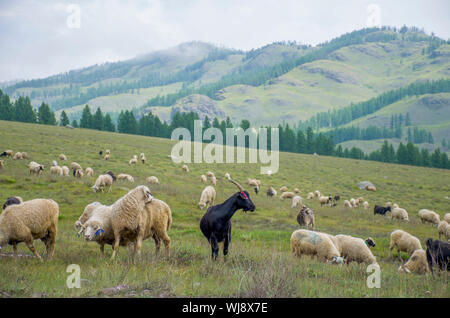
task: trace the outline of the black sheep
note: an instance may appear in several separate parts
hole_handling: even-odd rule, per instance
[[[375,204],[374,211],[374,215],[377,214],[385,215],[387,211],[391,212],[391,208],[390,206],[388,207],[384,207],[376,205]]]

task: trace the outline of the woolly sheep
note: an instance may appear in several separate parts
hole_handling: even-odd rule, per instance
[[[321,195],[320,191],[316,190],[314,193],[314,194],[316,197],[320,197]]]
[[[371,185],[366,185],[365,188],[365,190],[369,191],[376,192],[376,187]]]
[[[39,176],[42,172],[44,170],[44,166],[37,163],[33,161],[31,162],[30,162],[28,166],[29,168],[29,173],[31,174],[35,174]]]
[[[348,264],[353,261],[359,263],[372,264],[376,264],[376,259],[370,250],[367,242],[371,241],[373,245],[375,245],[372,239],[368,238],[365,242],[363,239],[354,237],[347,235],[340,234],[335,236],[337,242],[337,248],[341,255],[345,260]]]
[[[353,198],[352,197],[349,201],[352,207],[358,207],[358,202]]]
[[[53,160],[52,162],[52,166],[58,166],[58,164],[56,160]]]
[[[408,214],[406,210],[402,208],[394,208],[391,212],[391,220],[395,218],[401,220],[403,220],[409,222],[409,219]]]
[[[445,221],[450,224],[450,213],[446,213],[444,216],[444,221]]]
[[[78,169],[73,172],[75,173],[73,173],[76,178],[83,178],[84,174],[83,170],[82,169]]]
[[[60,154],[59,156],[59,160],[66,161],[67,161],[67,157],[63,154]]]
[[[332,201],[332,197],[328,196],[319,196],[318,199],[321,206],[325,205],[323,204],[328,204]]]
[[[144,163],[145,165],[146,159],[145,154],[143,153],[140,154],[140,159],[143,165]]]
[[[212,185],[216,186],[217,182],[217,180],[215,176],[213,175],[210,179]]]
[[[172,221],[172,213],[170,207],[163,201],[162,201],[155,198],[145,205],[145,211],[147,215],[144,238],[152,236],[155,242],[156,251],[157,255],[159,252],[161,241],[165,244],[166,256],[169,256],[170,250],[170,246],[171,240],[167,233],[170,228]]]
[[[202,175],[201,174],[200,179],[202,183],[206,183],[207,181],[207,177],[204,175]]]
[[[344,207],[348,208],[352,208],[352,203],[351,205],[350,201],[346,200],[344,200]]]
[[[298,188],[294,188],[293,192],[297,194],[301,192]]]
[[[366,201],[363,202],[363,207],[364,209],[368,209],[369,207],[369,203]]]
[[[394,203],[392,206],[392,208],[399,208],[398,204]]]
[[[445,235],[443,236],[447,239],[445,240],[450,240],[450,224],[448,223],[444,220],[439,223],[437,229],[438,229],[439,239],[441,239],[441,235]]]
[[[135,251],[140,255],[145,228],[144,227],[143,211],[146,203],[151,202],[153,198],[153,196],[148,187],[141,185],[131,190],[112,205],[111,220],[112,227],[114,234],[114,238],[113,253],[110,259],[114,259],[118,251],[121,240],[126,238],[132,241],[136,241]]]
[[[4,161],[2,160],[0,160],[0,168],[1,170],[4,166]]]
[[[53,166],[51,167],[50,168],[50,173],[53,175],[63,176],[63,169],[59,166]]]
[[[389,254],[396,246],[398,254],[398,257],[401,261],[401,252],[407,252],[410,256],[416,249],[422,249],[419,239],[408,233],[402,230],[394,230],[390,236],[390,241]]]
[[[439,224],[440,220],[440,216],[436,213],[433,211],[426,209],[420,209],[418,213],[420,220],[421,218],[422,223],[428,222],[433,224],[437,226]]]
[[[216,192],[213,186],[208,186],[202,191],[201,196],[198,205],[199,208],[202,209],[206,206],[208,207],[214,204],[214,201],[216,196]]]
[[[280,187],[279,191],[280,189],[280,192],[287,192],[288,190],[289,189],[285,186],[281,186],[283,187]]]
[[[359,203],[357,204],[362,204],[364,202],[364,198],[362,197],[360,197],[355,200]]]
[[[291,250],[294,255],[301,258],[301,255],[309,255],[312,257],[316,256],[321,261],[330,261],[338,263],[342,263],[343,259],[340,254],[330,237],[325,233],[312,231],[303,229],[300,229],[293,232],[290,240]]]
[[[28,159],[28,155],[27,152],[22,152],[22,157],[21,155],[22,159]]]
[[[113,245],[114,241],[114,234],[112,229],[111,218],[111,213],[112,211],[111,206],[101,205],[103,204],[95,205],[91,215],[82,225],[80,231],[77,233],[79,234],[83,233],[84,239],[87,241],[95,241],[99,245],[102,256],[104,253],[104,245],[107,244]],[[123,240],[122,245],[127,245],[127,241]]]
[[[309,192],[307,196],[308,201],[309,200],[314,198],[314,193],[310,192]]]
[[[267,195],[268,196],[273,197],[277,195],[277,191],[271,186],[270,185],[266,193]]]
[[[314,214],[313,210],[305,206],[302,206],[297,216],[297,221],[300,226],[304,226],[314,228]]]
[[[186,172],[189,172],[189,170],[188,166],[184,164],[182,167],[182,170]]]
[[[295,195],[292,199],[292,203],[291,207],[292,209],[297,208],[301,208],[303,205],[303,198],[297,195]]]
[[[17,152],[13,157],[13,160],[18,160],[22,159],[22,154],[21,152]]]
[[[206,175],[207,177],[211,177],[214,176],[214,173],[210,171],[207,171]]]
[[[289,199],[294,197],[295,195],[295,193],[291,192],[284,192],[280,195],[280,199],[285,199],[289,198]]]
[[[389,202],[386,202],[385,206],[387,207],[391,207],[392,206],[392,202],[388,201]]]
[[[100,189],[103,193],[105,187],[109,186],[109,188],[108,192],[110,192],[112,191],[112,187],[113,181],[114,181],[112,176],[108,174],[103,174],[105,175],[99,175],[96,180],[94,186],[92,186],[93,191],[96,192]]]
[[[147,178],[146,177],[146,182],[150,184],[159,184],[159,181],[157,177],[155,176],[151,176]]]
[[[91,167],[87,167],[85,170],[85,174],[90,177],[93,177],[94,175],[94,171]]]
[[[105,160],[109,160],[110,158],[110,154],[105,154],[104,159]]]
[[[133,158],[129,160],[129,165],[136,164],[137,164],[138,161],[137,158]]]
[[[7,150],[3,152],[2,155],[3,156],[12,157],[14,153],[12,150]]]
[[[77,162],[72,162],[70,168],[71,166],[71,170],[75,171],[79,169],[83,169],[82,168]]]
[[[16,204],[19,204],[24,202],[22,198],[19,196],[8,197],[7,199],[3,205],[2,209],[5,210],[8,206]]]
[[[122,174],[124,173],[117,175],[117,180],[125,180],[129,182],[134,183],[134,178],[132,176],[128,174]]]
[[[422,274],[426,274],[430,272],[429,266],[427,260],[426,251],[422,249],[416,249],[412,254],[408,261],[404,264],[399,267],[397,271],[409,273],[414,273],[422,275]]]
[[[78,231],[80,231],[82,227],[83,224],[93,215],[93,211],[99,206],[102,205],[98,202],[95,202],[88,204],[85,208],[82,214],[79,218],[75,223],[75,229]]]
[[[16,205],[9,205],[0,216],[0,245],[9,244],[13,246],[14,256],[17,257],[17,244],[24,241],[28,247],[38,259],[42,261],[41,257],[37,252],[34,246],[33,241],[40,238],[44,243],[46,247],[47,258],[50,260],[53,255],[57,233],[58,218],[59,212],[59,206],[55,201],[47,199],[35,199]]]
[[[110,154],[110,149],[106,149],[105,154],[109,154],[108,155]]]
[[[68,167],[66,166],[62,166],[61,169],[62,167],[63,176],[67,176],[69,175],[69,171],[70,171]]]

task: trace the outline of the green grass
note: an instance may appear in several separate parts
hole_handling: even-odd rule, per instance
[[[388,255],[389,234],[392,230],[400,228],[418,237],[423,244],[428,237],[438,238],[436,227],[421,224],[417,216],[418,209],[429,208],[442,215],[448,211],[449,202],[448,195],[450,171],[337,158],[280,153],[280,171],[270,177],[260,175],[258,164],[189,164],[191,172],[182,174],[181,167],[167,158],[174,143],[168,140],[79,129],[71,129],[0,121],[0,150],[28,151],[30,159],[17,161],[6,159],[4,169],[0,170],[0,202],[13,195],[20,195],[26,200],[37,198],[53,198],[60,206],[59,231],[53,260],[42,263],[31,257],[21,257],[16,260],[4,255],[0,257],[0,295],[5,292],[14,297],[46,296],[51,297],[103,296],[99,292],[105,288],[126,284],[131,287],[115,296],[128,297],[168,297],[177,296],[202,297],[450,297],[447,273],[423,276],[397,273],[399,262]],[[173,215],[173,224],[169,232],[172,242],[171,257],[155,256],[153,241],[144,241],[142,260],[132,259],[125,248],[120,248],[117,260],[109,261],[110,248],[105,249],[106,257],[101,257],[97,244],[86,242],[77,236],[73,225],[87,204],[96,201],[106,204],[113,203],[130,189],[140,184],[150,175],[156,175],[162,184],[150,187],[154,195],[170,204]],[[340,194],[342,199],[362,196],[370,203],[371,209],[344,210],[342,203],[336,208],[320,207],[316,200],[304,200],[315,211],[316,230],[335,234],[344,233],[364,238],[371,235],[378,244],[373,251],[381,267],[381,289],[366,288],[366,266],[354,264],[341,267],[319,262],[305,257],[299,260],[291,255],[289,241],[291,233],[298,228],[295,211],[290,209],[290,200],[268,199],[264,193],[269,184],[277,188],[285,185],[292,189],[298,186],[303,197],[317,189],[326,194]],[[229,257],[224,261],[222,254],[216,262],[210,261],[210,249],[199,229],[199,221],[204,212],[195,207],[204,186],[198,178],[208,170],[214,171],[218,178],[216,203],[222,202],[237,190],[234,186],[224,180],[224,173],[229,172],[234,179],[244,185],[248,177],[256,177],[262,180],[262,192],[257,196],[250,190],[251,197],[257,208],[254,213],[237,212],[233,218],[233,231]],[[90,188],[95,179],[50,176],[48,170],[52,160],[57,160],[59,153],[67,154],[68,162],[77,161],[84,167],[93,167],[96,176],[110,169],[117,173],[130,173],[136,180],[135,184],[121,182],[114,185],[112,193],[94,193]],[[393,201],[408,210],[412,222],[404,223],[373,215],[373,205]],[[79,264],[81,268],[82,289],[68,289],[65,283],[68,276],[66,269],[69,264]],[[29,176],[26,166],[31,159],[45,165],[45,172],[41,177]],[[128,159],[143,151],[149,160],[146,165],[128,166]],[[356,185],[362,180],[371,180],[379,190],[375,193],[359,190]],[[98,154],[98,150],[111,149],[111,161],[104,161]],[[19,254],[32,255],[23,244],[19,244]],[[44,250],[43,244],[37,240],[34,244],[41,255]],[[4,246],[1,253],[12,253],[11,246]]]

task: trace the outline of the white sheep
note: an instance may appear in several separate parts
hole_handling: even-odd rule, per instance
[[[288,190],[289,189],[285,186],[281,186],[283,187],[280,187],[279,191],[282,192],[287,192]]]
[[[314,198],[314,193],[313,192],[309,192],[307,196],[307,199],[310,200]]]
[[[312,257],[316,256],[321,261],[330,261],[342,264],[343,259],[335,245],[328,234],[325,233],[312,231],[303,229],[300,229],[293,232],[290,239],[291,249],[292,253],[297,257],[301,257],[301,255],[309,255]]]
[[[401,261],[401,252],[407,252],[410,256],[416,249],[422,249],[422,247],[419,239],[412,235],[402,230],[397,229],[393,231],[390,236],[390,241],[389,254],[396,246],[398,253],[398,257]]]
[[[145,154],[143,153],[140,154],[140,159],[143,165],[144,163],[145,165],[146,159]]]
[[[112,191],[112,187],[113,181],[114,181],[112,176],[108,174],[103,174],[105,175],[99,175],[96,180],[94,185],[92,187],[93,191],[96,192],[100,189],[103,193],[104,192],[104,188],[109,186],[109,188],[108,192],[110,192]]]
[[[372,264],[376,264],[376,258],[369,249],[368,242],[371,242],[372,246],[375,245],[371,237],[365,240],[348,235],[339,234],[335,236],[337,243],[337,248],[341,255],[345,260],[348,264],[353,261],[359,263]]]
[[[291,207],[292,209],[297,208],[301,208],[303,205],[303,198],[301,196],[295,195],[292,199],[292,203]]]
[[[95,202],[88,204],[85,208],[82,214],[79,218],[75,223],[75,228],[77,231],[77,232],[81,230],[82,228],[82,226],[93,214],[94,209],[101,205],[99,202]]]
[[[131,241],[135,241],[135,250],[140,255],[143,240],[145,233],[145,221],[142,217],[145,204],[152,201],[153,196],[148,187],[141,185],[131,190],[112,205],[111,220],[114,237],[113,253],[110,259],[114,259],[118,251],[121,239],[127,239]]]
[[[189,170],[188,166],[184,164],[183,166],[182,164],[182,170],[186,172],[189,172]]]
[[[83,178],[84,174],[83,170],[81,169],[77,169],[76,171],[75,169],[74,176],[77,178]]]
[[[50,173],[53,175],[63,176],[63,169],[59,166],[53,166],[51,167],[50,168]]]
[[[210,177],[214,176],[214,173],[210,171],[207,171],[206,176],[212,178]]]
[[[397,271],[409,273],[424,274],[430,273],[430,270],[425,250],[421,249],[416,249],[412,254],[408,261],[404,264],[399,267]]]
[[[93,177],[94,175],[94,171],[91,167],[87,167],[85,170],[85,174],[90,177]]]
[[[280,195],[280,199],[288,199],[288,198],[290,199],[294,197],[295,195],[295,193],[291,192],[284,192]]]
[[[351,201],[345,200],[344,201],[344,207],[348,208],[352,208],[353,207],[351,203],[349,202]]]
[[[200,181],[203,183],[206,183],[207,181],[207,177],[205,175],[201,175],[200,177]]]
[[[208,186],[202,191],[201,196],[198,205],[199,208],[202,209],[206,206],[208,207],[213,205],[216,196],[216,192],[213,186]]]
[[[450,224],[443,220],[438,225],[437,230],[438,228],[439,239],[441,239],[441,235],[442,235],[447,239],[445,240],[450,240]]]
[[[62,166],[61,169],[62,167],[63,176],[68,176],[70,171],[68,167],[66,166]]]
[[[53,160],[52,162],[52,166],[58,166],[58,164],[56,160]]]
[[[332,201],[332,197],[328,196],[319,196],[318,199],[319,202],[322,207],[324,204],[328,204]]]
[[[230,173],[225,173],[225,178],[229,181],[231,178]]]
[[[117,175],[117,180],[125,180],[129,182],[134,183],[134,178],[132,176],[128,174],[122,174],[124,173]]]
[[[446,213],[444,216],[444,221],[445,221],[450,224],[450,213]]]
[[[299,194],[301,192],[298,188],[294,188],[293,192],[297,194]]]
[[[4,155],[8,157],[12,157],[14,153],[12,150],[8,149],[9,150],[4,151]]]
[[[33,241],[40,238],[44,243],[46,247],[47,258],[51,259],[53,255],[57,233],[59,206],[55,201],[48,199],[33,199],[35,200],[26,201],[20,204],[11,205],[6,208],[0,216],[0,245],[9,244],[13,246],[14,256],[17,257],[17,244],[24,241],[28,247],[38,259],[42,261],[41,257],[37,252],[34,246]]]
[[[108,153],[106,153],[104,157],[104,160],[110,160],[110,154]]]
[[[133,156],[133,158],[129,160],[129,165],[136,164],[137,164],[138,161],[136,157],[135,159]]]
[[[31,161],[28,166],[29,167],[29,171],[30,175],[33,174],[35,174],[39,176],[44,170],[44,166],[37,163],[38,162]]]
[[[67,159],[66,155],[62,154],[59,155],[59,160],[66,161],[67,161]]]
[[[217,180],[215,176],[213,175],[210,179],[212,185],[216,186],[217,184]]]
[[[314,194],[316,197],[320,197],[321,195],[320,191],[316,190],[315,192],[314,190]]]
[[[79,169],[82,169],[81,165],[80,165],[76,162],[72,162],[71,165],[71,170],[75,171]]]
[[[391,220],[395,218],[401,220],[409,222],[409,219],[407,211],[405,209],[397,207],[397,208],[392,209],[391,214]]]
[[[376,187],[371,185],[366,185],[365,188],[365,190],[369,191],[376,192]]]
[[[440,217],[436,212],[426,209],[421,209],[420,211],[419,209],[418,215],[421,220],[422,223],[428,222],[433,224],[437,226],[438,225],[440,221]]]
[[[111,153],[110,149],[106,149],[105,152],[105,154],[109,154],[108,155]]]
[[[18,160],[22,159],[22,154],[21,152],[17,152],[13,157],[13,160]]]
[[[147,178],[146,177],[146,182],[150,184],[159,184],[159,181],[157,177],[155,176],[151,176]]]
[[[363,204],[363,208],[367,210],[369,207],[369,203],[366,201],[364,201]]]
[[[358,207],[358,202],[353,198],[352,197],[349,201],[352,207],[354,208]]]

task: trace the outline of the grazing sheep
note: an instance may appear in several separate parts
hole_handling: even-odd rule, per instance
[[[188,166],[184,164],[182,167],[182,170],[186,172],[189,172],[189,170]]]
[[[29,163],[28,168],[29,166],[29,171],[30,175],[33,174],[35,174],[39,176],[44,170],[44,166],[37,163],[33,161]]]
[[[388,211],[391,212],[391,206],[384,207],[376,205],[375,204],[374,211],[374,215],[377,214],[385,215]]]
[[[212,178],[210,177],[214,176],[214,173],[210,171],[207,171],[206,176]]]
[[[21,154],[21,158],[24,159],[28,159],[28,155],[27,152],[22,152]]]
[[[113,251],[111,259],[114,259],[118,251],[119,246],[122,239],[135,242],[135,252],[140,253],[145,232],[145,225],[144,212],[145,204],[152,201],[153,196],[148,187],[141,185],[131,190],[112,205],[111,218],[111,222],[114,235],[114,240]]]
[[[94,175],[94,171],[91,167],[87,167],[85,170],[85,174],[90,177],[93,177]]]
[[[406,210],[402,208],[394,208],[391,212],[391,220],[395,218],[401,220],[403,220],[409,222],[409,219],[408,214]]]
[[[202,191],[201,196],[198,205],[199,208],[202,209],[206,206],[208,207],[214,204],[214,201],[216,196],[216,192],[213,186],[208,186]]]
[[[331,239],[329,235],[325,233],[312,231],[303,229],[300,229],[293,232],[290,239],[291,249],[292,253],[297,257],[301,257],[301,255],[309,255],[312,257],[316,256],[321,261],[333,261],[331,262],[342,264],[343,260],[338,250]]]
[[[202,183],[206,183],[207,181],[207,177],[205,175],[201,175],[200,179]]]
[[[13,157],[13,160],[18,160],[22,159],[22,154],[21,152],[17,152]]]
[[[344,207],[348,208],[352,208],[352,205],[348,200],[344,200]]]
[[[369,207],[369,203],[366,201],[364,201],[363,204],[363,208],[367,210]]]
[[[100,246],[100,250],[102,255],[104,254],[104,245],[107,244],[113,245],[114,241],[114,234],[112,229],[111,220],[111,213],[112,211],[111,206],[106,206],[101,204],[93,205],[94,208],[89,218],[82,224],[78,234],[83,234],[85,241],[94,241]],[[127,241],[123,240],[122,245],[127,245]]]
[[[307,199],[310,200],[314,198],[314,193],[310,192],[309,192],[307,196]]]
[[[439,239],[441,239],[441,235],[445,235],[443,236],[448,240],[450,240],[450,224],[448,223],[445,220],[440,222],[437,228],[438,229]]]
[[[138,161],[136,157],[135,159],[133,156],[133,158],[129,160],[129,165],[136,164],[137,164]]]
[[[72,162],[70,168],[71,166],[71,170],[75,171],[79,169],[83,169],[82,168],[77,162]]]
[[[105,154],[109,154],[108,155],[110,154],[110,149],[106,149]]]
[[[58,166],[58,164],[56,160],[53,160],[52,162],[52,166]]]
[[[53,255],[56,237],[59,211],[59,206],[55,201],[47,199],[35,199],[16,205],[9,205],[0,216],[0,245],[9,244],[13,246],[14,256],[17,257],[17,244],[24,241],[28,247],[38,259],[42,261],[41,257],[37,252],[34,246],[33,241],[40,238],[44,243],[46,247],[47,258],[50,260]]]
[[[110,160],[110,154],[105,154],[104,158],[102,159],[106,160]]]
[[[376,187],[371,185],[366,185],[364,189],[368,191],[376,192]]]
[[[318,199],[321,206],[325,205],[323,204],[328,204],[332,201],[332,197],[330,196],[320,196]]]
[[[411,273],[415,273],[420,275],[429,273],[430,269],[427,260],[426,251],[422,249],[418,249],[413,252],[413,253],[409,259],[406,263],[400,266],[399,265],[398,271],[402,272]]]
[[[146,159],[145,154],[143,153],[140,154],[140,159],[143,165],[144,163],[145,165]]]
[[[284,192],[280,195],[280,199],[286,199],[290,198],[289,199],[294,197],[295,195],[295,193],[291,192]]]
[[[314,215],[313,210],[305,206],[302,206],[302,207],[298,213],[297,217],[297,221],[300,226],[304,226],[314,228]]]
[[[225,173],[225,177],[228,181],[232,178],[231,177],[229,173]]]
[[[376,264],[376,259],[370,250],[368,246],[375,246],[375,242],[370,238],[365,240],[347,235],[340,234],[335,236],[337,243],[337,248],[343,258],[344,258],[347,264],[353,261],[359,263],[372,264]]]
[[[266,193],[268,197],[273,197],[277,195],[277,191],[271,186],[268,187],[270,188],[268,188]]]
[[[446,213],[444,216],[444,221],[445,221],[450,224],[450,213]]]
[[[320,197],[321,195],[320,191],[316,190],[314,193],[314,194],[316,197]]]
[[[59,160],[66,161],[67,161],[67,157],[63,154],[60,154],[59,156]]]
[[[391,201],[387,201],[389,202],[386,202],[385,206],[386,204],[386,207],[391,207],[392,206],[392,202]]]
[[[216,186],[217,182],[217,180],[215,176],[213,175],[210,179],[212,185]]]
[[[157,177],[155,176],[151,176],[147,178],[146,177],[146,182],[150,184],[159,184],[159,181]]]
[[[398,257],[402,262],[401,252],[407,252],[410,256],[416,249],[422,249],[421,244],[419,239],[408,233],[402,230],[394,230],[390,236],[390,245],[389,252],[390,254],[394,247],[397,247]]]
[[[156,252],[158,254],[160,249],[161,241],[165,244],[166,256],[169,256],[170,250],[170,246],[171,240],[167,233],[172,223],[172,213],[170,207],[163,201],[153,198],[150,202],[145,204],[145,211],[147,214],[146,230],[145,231],[144,238],[147,236],[152,235],[155,242]]]
[[[51,167],[50,168],[50,173],[53,175],[63,176],[63,169],[59,166],[53,166]]]
[[[8,197],[7,199],[3,205],[2,209],[5,210],[6,208],[7,207],[11,205],[23,203],[24,202],[22,198],[19,196]]]
[[[112,185],[115,179],[115,177],[110,175],[111,174],[106,174],[102,175],[99,175],[96,180],[94,186],[92,186],[93,191],[96,192],[100,189],[103,193],[105,187],[109,186],[109,188],[108,192],[111,192],[112,190]]]
[[[124,173],[117,175],[117,180],[125,180],[129,182],[134,183],[134,178],[132,176],[128,174],[122,174]]]
[[[420,209],[418,213],[420,220],[421,218],[422,223],[428,222],[433,224],[437,226],[439,224],[440,220],[440,216],[436,213],[433,211],[426,209]]]
[[[289,189],[285,186],[281,186],[283,187],[280,187],[279,191],[282,192],[287,192],[288,190]]]
[[[7,150],[5,151],[0,154],[0,157],[4,156],[8,157],[12,157],[14,153],[12,150]]]
[[[4,166],[4,161],[2,160],[0,160],[0,171]]]
[[[356,200],[358,204],[359,205],[363,203],[364,202],[364,198],[362,197],[360,197],[357,199]]]
[[[257,179],[254,179],[248,178],[248,184],[249,186],[253,186],[254,188],[255,193],[258,194],[259,192],[259,188],[261,184],[261,181]]]
[[[392,208],[399,208],[398,204],[394,203],[392,206]]]
[[[68,167],[66,166],[62,166],[61,169],[62,167],[63,176],[68,176],[70,171]]]
[[[353,198],[352,197],[349,201],[353,208],[359,207],[358,206],[358,201],[357,201]]]
[[[292,203],[291,207],[292,209],[297,208],[301,208],[303,206],[302,201],[303,203],[303,198],[297,195],[295,195],[292,199]]]
[[[76,171],[75,169],[73,173],[74,177],[79,178],[83,178],[84,174],[83,170],[81,169],[77,169]]]
[[[293,192],[297,194],[301,192],[298,188],[294,188]]]
[[[81,230],[82,229],[82,225],[93,215],[93,211],[98,207],[102,205],[98,202],[94,202],[89,204],[85,207],[85,208],[82,214],[79,218],[75,223],[75,228],[77,231],[77,232]]]

